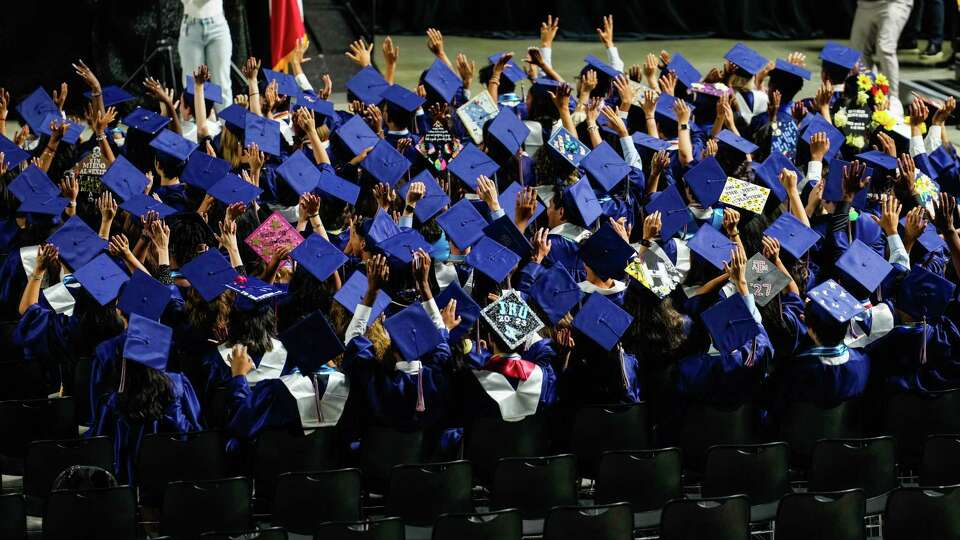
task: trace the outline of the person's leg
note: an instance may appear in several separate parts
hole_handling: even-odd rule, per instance
[[[878,10],[874,2],[866,2],[861,0],[858,3],[851,29],[850,46],[862,53],[861,62],[870,68],[874,63],[873,57],[875,49],[875,44],[876,29],[878,24],[877,17],[882,15],[882,11]]]
[[[922,23],[924,19],[924,9],[925,5],[924,0],[916,0],[913,7],[910,18],[904,29],[903,33],[899,41],[898,50],[902,53],[919,53],[918,45],[917,41],[922,29]]]
[[[890,83],[890,96],[899,100],[899,65],[896,52],[898,39],[910,15],[913,0],[897,0],[886,3],[885,13],[881,14],[881,19],[876,38],[876,61],[880,72],[886,75]]]
[[[926,0],[926,11],[925,20],[930,42],[941,47],[944,37],[944,0]]]
[[[208,23],[205,29],[205,54],[212,81],[221,87],[223,92],[223,102],[215,107],[218,111],[231,104],[233,100],[230,76],[231,72],[232,40],[229,27],[225,18],[220,17],[212,22]]]
[[[204,53],[203,26],[196,20],[190,18],[190,22],[181,22],[180,34],[178,41],[178,51],[182,73],[181,82],[185,87],[186,83],[186,76],[191,75],[198,66],[204,63]]]

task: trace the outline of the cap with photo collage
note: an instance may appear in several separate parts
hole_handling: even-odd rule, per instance
[[[107,247],[108,242],[100,237],[78,216],[72,216],[56,231],[46,241],[58,248],[60,257],[70,268],[75,270],[85,265]]]
[[[447,170],[451,173],[473,191],[477,188],[479,176],[483,176],[492,177],[500,168],[496,162],[476,146],[471,143],[467,143],[456,157],[449,162]]]
[[[486,306],[481,312],[481,316],[485,322],[507,346],[511,350],[516,349],[534,334],[538,332],[543,328],[544,324],[516,290],[508,290],[503,293],[497,301]]]
[[[633,170],[614,149],[605,140],[595,147],[581,160],[580,164],[590,179],[603,188],[606,192],[610,192]]]
[[[685,276],[670,259],[666,252],[655,243],[649,248],[630,261],[625,269],[626,274],[633,279],[630,283],[636,282],[641,286],[655,295],[658,299],[662,300],[671,294],[683,280]]]
[[[612,350],[620,340],[633,321],[633,317],[619,306],[597,291],[588,296],[572,322],[572,326],[585,335],[606,351]]]
[[[487,221],[471,203],[468,199],[462,199],[436,218],[438,224],[445,233],[448,240],[452,242],[461,250],[465,250],[485,235],[482,230],[487,226]]]
[[[446,206],[450,203],[450,198],[438,183],[428,169],[425,169],[419,173],[401,186],[398,192],[399,196],[405,200],[407,193],[412,185],[417,182],[424,184],[425,191],[422,197],[416,204],[414,210],[414,214],[422,224],[430,219]]]

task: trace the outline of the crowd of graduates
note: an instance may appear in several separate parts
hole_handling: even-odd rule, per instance
[[[613,18],[608,16],[597,31],[606,60],[590,55],[576,77],[567,80],[552,67],[552,47],[560,22],[550,17],[541,27],[541,43],[521,56],[499,51],[482,67],[461,53],[449,58],[440,31],[427,30],[427,46],[436,58],[411,89],[394,83],[400,50],[387,37],[382,44],[382,71],[373,67],[374,45],[357,41],[347,55],[361,68],[350,81],[309,81],[301,69],[306,43],[298,45],[288,74],[265,69],[252,57],[242,66],[247,85],[227,104],[203,65],[187,77],[182,94],[148,78],[139,89],[103,85],[82,61],[73,66],[85,91],[83,112],[65,106],[78,84],[33,92],[16,105],[0,90],[0,120],[19,120],[21,129],[0,137],[3,206],[0,310],[4,321],[17,321],[11,340],[43,374],[35,396],[84,395],[90,435],[112,436],[118,480],[135,484],[133,463],[145,433],[201,431],[219,417],[230,437],[229,450],[241,451],[264,429],[310,430],[338,425],[344,448],[357,447],[367,425],[422,431],[432,457],[457,456],[465,427],[481,416],[515,422],[539,413],[562,422],[579,405],[648,402],[661,436],[668,440],[689,404],[752,405],[761,423],[774,426],[784,407],[799,400],[829,406],[860,395],[881,407],[892,393],[937,391],[960,385],[957,279],[960,272],[957,203],[960,169],[948,132],[956,104],[917,97],[904,106],[855,50],[829,42],[820,54],[820,89],[811,97],[797,95],[812,74],[802,53],[771,61],[739,43],[703,75],[678,52],[651,54],[627,68],[614,43]],[[91,359],[90,388],[74,388],[73,370],[82,359]],[[335,84],[346,82],[348,104],[338,108],[329,100]]]

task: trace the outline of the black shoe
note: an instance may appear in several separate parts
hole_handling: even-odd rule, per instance
[[[918,43],[915,39],[911,41],[905,41],[898,44],[897,50],[898,54],[915,54],[919,53],[919,48]]]
[[[944,56],[941,44],[937,44],[930,42],[924,51],[920,54],[919,61],[924,64],[935,64],[943,61]]]

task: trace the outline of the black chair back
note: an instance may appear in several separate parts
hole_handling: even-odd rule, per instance
[[[62,471],[71,466],[82,465],[98,467],[108,471],[113,470],[113,441],[107,437],[92,437],[90,438],[44,441],[34,441],[28,445],[24,465],[23,489],[31,508],[31,515],[42,515],[42,502],[46,500],[55,481]],[[35,503],[30,501],[36,499]]]
[[[791,403],[787,408],[780,423],[780,438],[788,443],[791,450],[791,464],[805,469],[809,466],[815,443],[821,439],[839,439],[857,437],[861,431],[859,416],[860,402],[855,399],[845,401],[833,407],[822,407],[813,403],[803,402]]]
[[[462,514],[443,514],[435,521],[432,534],[432,540],[522,540],[522,521],[519,511],[512,509],[490,512]]]
[[[141,502],[150,506],[159,506],[167,484],[176,481],[196,481],[220,479],[229,476],[225,452],[226,436],[220,431],[203,431],[186,433],[158,433],[144,436],[141,443],[137,468],[137,475]]]
[[[705,498],[744,494],[748,496],[752,505],[764,504],[777,501],[790,490],[788,469],[789,451],[786,442],[769,443],[750,445],[722,445],[711,448],[708,452],[702,492]]]
[[[546,431],[543,418],[536,413],[516,422],[508,422],[499,418],[477,418],[465,432],[465,452],[464,457],[472,463],[475,477],[482,483],[490,483],[499,459],[510,457],[531,457],[543,455],[546,451]]]
[[[742,404],[735,407],[721,407],[700,403],[691,403],[686,410],[681,429],[681,445],[685,466],[694,470],[702,471],[705,464],[707,450],[713,446],[727,444],[748,444],[754,441],[755,425],[752,406]]]
[[[176,538],[194,538],[205,532],[218,531],[240,531],[250,529],[252,524],[250,500],[252,491],[249,480],[244,477],[203,481],[179,481],[168,483],[164,491],[160,525],[161,533]]]
[[[821,492],[836,491],[858,488],[862,489],[866,498],[879,496],[890,491],[898,486],[894,440],[889,435],[875,438],[827,440],[818,441],[814,449],[811,466],[808,475],[808,490]]]
[[[210,532],[201,534],[200,538],[204,540],[286,540],[288,537],[287,533],[282,527],[272,527],[249,531],[243,531],[234,533],[218,532]]]
[[[691,500],[677,499],[668,502],[664,508],[661,519],[660,540],[701,540],[707,538],[714,540],[748,540],[749,534],[750,502],[744,494],[730,497]]]
[[[517,508],[524,519],[544,519],[553,507],[575,505],[577,501],[577,490],[576,458],[571,453],[552,456],[521,458],[504,458],[500,460],[494,474],[491,497],[491,508],[496,509]]]
[[[333,470],[339,467],[336,427],[324,427],[313,430],[309,435],[304,435],[302,430],[271,429],[260,432],[254,446],[254,473],[256,498],[268,500],[275,494],[278,475],[289,472]]]
[[[346,522],[332,522],[321,525],[318,530],[314,540],[404,540],[405,536],[403,525],[399,517],[389,517],[388,518],[374,519],[368,521]]]
[[[133,490],[127,486],[88,490],[57,490],[50,493],[43,519],[43,540],[97,540],[107,538],[115,538],[119,539],[136,538],[137,531],[136,502]]]
[[[26,361],[22,359],[12,359],[6,358],[0,365],[0,373],[4,373],[4,377],[0,378],[0,401],[36,399],[44,399],[48,393],[45,384],[42,363],[34,361]],[[4,349],[8,350],[22,350],[22,348]]]
[[[956,389],[924,394],[914,393],[899,393],[891,396],[887,404],[885,420],[885,433],[892,435],[897,442],[898,462],[911,466],[919,464],[922,452],[922,447],[928,435],[948,433],[960,433],[960,389]]]
[[[960,485],[935,487],[905,487],[894,490],[888,497],[885,515],[883,535],[885,540],[911,540],[923,538],[952,539],[960,538]]]
[[[423,447],[423,433],[419,431],[409,432],[403,432],[387,427],[372,426],[366,430],[360,443],[361,465],[366,488],[381,493],[388,487],[390,475],[394,466],[404,464],[418,463],[422,461]]]
[[[650,439],[647,420],[647,410],[645,402],[644,403],[587,406],[578,409],[574,417],[571,441],[571,449],[578,459],[578,469],[581,475],[590,478],[594,478],[601,454],[606,451],[623,450],[642,450],[650,447]]]
[[[595,499],[598,504],[609,504],[617,502],[629,502],[634,512],[642,512],[660,509],[671,499],[682,497],[681,479],[682,475],[681,454],[677,447],[651,450],[606,452],[602,454],[599,462],[595,487]]]
[[[925,442],[919,470],[919,482],[921,486],[940,486],[960,484],[960,434],[945,434],[943,435],[931,435]]]
[[[15,540],[26,540],[26,506],[23,496],[19,494],[7,494],[5,495],[0,495],[0,538]]]
[[[452,462],[402,465],[395,466],[392,471],[387,498],[387,515],[400,517],[406,525],[423,526],[431,526],[439,515],[452,513],[457,514],[470,513],[474,511],[472,500],[472,470],[469,462],[460,460]]]
[[[76,421],[75,402],[74,398],[56,398],[0,402],[0,431],[3,435],[0,439],[0,454],[19,460],[24,458],[27,446],[31,441],[70,439],[78,438],[78,429]]]
[[[544,527],[544,540],[578,540],[588,538],[592,540],[633,540],[633,513],[628,503],[618,503],[617,504],[597,506],[573,506],[557,507],[551,510],[546,519]]]
[[[782,499],[778,509],[775,528],[775,537],[779,540],[807,540],[814,538],[821,540],[861,540],[867,537],[864,523],[865,511],[865,498],[862,490],[854,489],[836,492],[813,492],[788,494]]]
[[[91,383],[92,361],[90,357],[83,357],[78,359],[74,367],[72,386],[73,386],[71,395],[77,398],[77,421],[79,425],[90,426],[93,420],[89,406],[92,402]]]
[[[276,480],[276,493],[273,499],[273,522],[289,531],[300,534],[312,534],[321,523],[332,521],[355,521],[361,518],[361,475],[359,469],[342,469],[338,470],[311,472],[293,472],[280,474]]]

